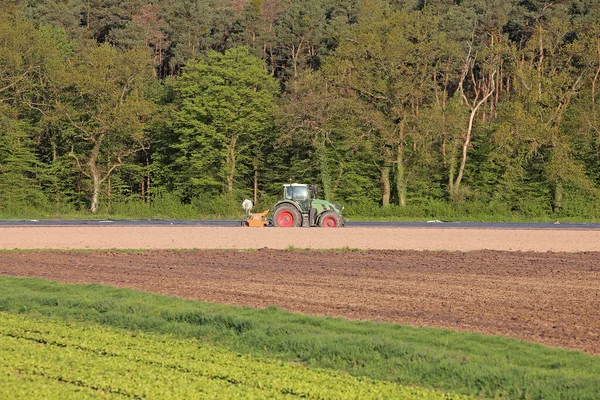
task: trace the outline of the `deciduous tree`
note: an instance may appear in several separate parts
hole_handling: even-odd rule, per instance
[[[203,192],[210,193],[219,193],[223,187],[228,193],[233,191],[240,176],[246,175],[249,169],[254,171],[252,164],[262,139],[272,127],[272,118],[275,105],[276,83],[265,70],[263,62],[250,54],[247,48],[240,47],[229,50],[222,54],[210,51],[206,58],[189,62],[180,78],[175,82],[174,87],[179,99],[179,106],[172,118],[172,128],[179,141],[174,145],[178,151],[174,164],[184,175],[182,184],[196,194]]]
[[[95,213],[98,209],[101,185],[107,180],[115,169],[127,162],[127,157],[145,148],[148,144],[148,139],[144,129],[144,124],[153,112],[152,102],[146,99],[145,88],[151,76],[151,61],[145,50],[132,50],[121,53],[108,44],[84,49],[72,60],[63,81],[62,93],[56,105],[56,112],[68,123],[71,146],[70,156],[75,160],[82,174],[92,180],[92,189],[90,210]]]

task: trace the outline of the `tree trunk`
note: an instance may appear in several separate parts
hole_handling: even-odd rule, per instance
[[[255,158],[254,167],[254,191],[253,196],[254,204],[258,203],[257,202],[258,184],[258,164],[256,159]]]
[[[52,165],[56,165],[55,164],[57,160],[57,146],[55,141],[52,141]],[[55,196],[55,200],[56,208],[58,209],[60,205],[60,190],[57,189],[56,192]]]
[[[447,167],[447,148],[446,150],[447,142],[447,132],[446,115],[446,111],[447,95],[448,77],[446,80],[444,87],[442,98],[441,108],[442,118],[442,133],[441,131],[442,139],[442,152],[443,164],[445,170]]]
[[[470,130],[467,134],[465,139],[462,145],[461,161],[456,179],[453,186],[454,191],[457,192],[460,190],[460,187],[463,176],[466,163],[467,160],[468,148],[470,145],[470,135],[471,137]]]
[[[538,101],[542,101],[542,85],[543,69],[542,67],[544,59],[544,49],[542,32],[542,28],[543,27],[539,26],[539,50],[538,73]]]
[[[554,213],[558,214],[561,210],[563,205],[563,198],[564,188],[562,184],[562,182],[558,181],[555,186],[554,195],[554,200],[553,209]]]
[[[448,170],[448,191],[452,200],[455,196],[454,182],[455,162],[453,158],[451,158],[450,161],[450,166]]]
[[[93,140],[93,147],[86,165],[88,169],[84,168],[79,162],[79,158],[72,152],[69,154],[74,157],[81,172],[87,177],[92,179],[93,190],[92,195],[92,200],[90,209],[93,213],[97,212],[99,204],[99,197],[102,183],[109,178],[112,171],[122,164],[121,156],[118,156],[118,162],[110,166],[110,162],[106,172],[105,172],[103,176],[98,164],[100,148],[105,136],[103,133],[97,139]],[[109,188],[109,194],[110,192],[110,186]]]
[[[88,163],[90,170],[90,175],[92,179],[93,183],[93,190],[91,208],[91,212],[96,213],[98,209],[99,201],[99,197],[102,180],[100,171],[97,164],[99,156],[100,146],[104,137],[102,136],[95,141],[92,150]]]
[[[403,163],[403,147],[401,143],[398,146],[397,160],[396,173],[396,187],[398,194],[398,204],[402,207],[406,207],[406,197],[407,189],[405,173],[405,169]]]
[[[390,194],[391,190],[390,185],[390,169],[389,164],[383,167],[381,171],[382,194],[382,206],[387,208],[390,204]]]
[[[91,208],[92,213],[96,213],[98,209],[99,203],[99,196],[101,185],[100,178],[98,174],[94,174],[92,175],[93,181],[93,190]]]
[[[146,191],[147,195],[145,200],[149,205],[150,201],[150,175],[148,174],[146,178]]]
[[[471,139],[474,121],[476,115],[479,109],[484,102],[494,93],[495,88],[492,84],[491,88],[482,100],[470,107],[470,113],[469,122],[465,133],[464,138],[462,145],[462,152],[461,161],[457,177],[453,185],[452,190],[455,195],[459,193],[462,180],[467,159],[468,147],[471,146]],[[491,78],[493,79],[495,71]]]
[[[454,182],[457,165],[457,154],[458,144],[456,141],[452,141],[448,149],[448,170],[447,168],[448,174],[448,191],[450,199],[454,199],[456,195],[454,186]]]
[[[404,137],[404,118],[400,122],[399,132],[400,136],[399,142],[397,146],[396,165],[396,188],[398,195],[398,204],[402,207],[406,207],[406,199],[407,187],[405,174],[404,159],[404,151],[403,147]]]
[[[447,160],[446,141],[446,134],[443,130],[442,133],[442,147],[441,145],[442,150],[442,154],[443,166],[445,170],[447,167]]]
[[[146,168],[145,170],[146,174],[146,178],[145,176],[146,182],[146,196],[144,199],[145,202],[148,203],[150,202],[150,174],[149,161],[148,152],[145,152]]]
[[[298,78],[298,61],[299,55],[303,45],[303,40],[301,40],[297,48],[296,48],[294,43],[292,41],[292,53],[291,51],[293,65],[294,77],[294,78]]]

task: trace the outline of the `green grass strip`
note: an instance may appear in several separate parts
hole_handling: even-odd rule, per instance
[[[333,318],[319,318],[289,313],[275,308],[260,310],[225,306],[96,285],[68,285],[34,279],[0,277],[0,310],[16,313],[32,313],[63,318],[69,320],[97,322],[109,326],[135,331],[164,333],[186,338],[193,338],[237,352],[299,362],[309,366],[344,371],[353,375],[402,384],[484,397],[543,399],[596,399],[600,389],[600,358],[574,351],[555,349],[511,339],[437,329],[414,328],[391,324],[351,321]]]
[[[403,387],[392,383],[354,377],[328,370],[312,369],[302,366],[242,355],[189,340],[151,334],[129,333],[96,325],[71,323],[44,318],[11,314],[0,312],[0,376],[8,376],[8,380],[0,382],[0,395],[14,399],[14,381],[26,376],[32,379],[26,395],[48,396],[44,386],[50,384],[62,391],[52,393],[55,398],[64,398],[62,392],[83,397],[108,397],[177,399],[198,398],[295,399],[378,399],[401,398],[426,399],[458,399],[462,396],[447,396],[431,390]]]

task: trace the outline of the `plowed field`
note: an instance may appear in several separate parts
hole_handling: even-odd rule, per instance
[[[262,250],[255,251],[224,251],[220,250],[168,251],[162,250],[137,253],[125,253],[109,251],[85,252],[63,252],[47,251],[16,253],[0,253],[0,275],[40,277],[63,282],[84,283],[98,283],[219,303],[256,307],[275,305],[294,312],[368,320],[393,322],[417,326],[437,327],[499,335],[561,347],[579,349],[592,354],[600,355],[600,253],[541,253],[507,252],[485,250],[469,252],[429,252],[376,250],[356,252]]]

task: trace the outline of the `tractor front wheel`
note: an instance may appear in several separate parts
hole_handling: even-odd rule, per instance
[[[290,205],[283,205],[278,207],[273,214],[273,225],[276,227],[300,227],[302,222],[302,217],[299,211],[294,207]]]
[[[339,215],[331,211],[327,211],[321,215],[321,217],[319,221],[319,225],[320,227],[329,228],[334,228],[341,227],[342,225],[341,219]]]

